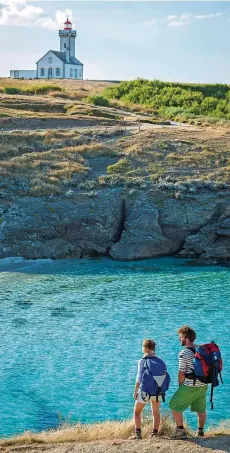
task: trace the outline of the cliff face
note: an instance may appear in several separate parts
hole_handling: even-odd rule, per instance
[[[22,256],[28,259],[73,257],[80,258],[87,256],[107,255],[119,260],[132,260],[171,255],[175,255],[198,258],[202,261],[209,260],[224,262],[230,259],[230,195],[229,191],[215,192],[202,192],[195,194],[183,194],[183,198],[176,199],[174,193],[163,191],[112,188],[94,192],[81,192],[69,198],[52,197],[48,198],[15,198],[11,200],[1,200],[0,205],[0,258],[12,256]]]

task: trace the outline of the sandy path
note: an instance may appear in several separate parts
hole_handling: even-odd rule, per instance
[[[212,438],[207,438],[196,441],[191,440],[183,441],[171,440],[162,438],[158,439],[151,439],[140,441],[134,441],[124,440],[82,443],[71,443],[55,444],[51,445],[47,444],[36,444],[29,446],[25,445],[20,447],[16,445],[11,447],[0,448],[0,452],[15,453],[37,453],[41,452],[52,453],[224,453],[222,452],[230,453],[230,436],[219,436]]]

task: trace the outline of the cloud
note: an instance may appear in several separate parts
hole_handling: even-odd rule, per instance
[[[153,19],[151,19],[144,22],[145,27],[146,26],[152,25],[156,23],[157,22]]]
[[[27,3],[27,0],[0,0],[0,5],[2,5],[0,9],[0,25],[5,26],[18,26],[35,27],[53,29],[58,29],[63,23],[67,15],[71,18],[72,16],[72,11],[70,10],[60,11],[62,10],[57,10],[54,17],[48,16],[44,9],[39,6],[32,5]]]
[[[172,15],[167,17],[166,19],[168,27],[178,27],[186,25],[189,25],[191,22],[191,20],[199,20],[215,18],[219,17],[223,15],[224,14],[219,12],[217,13],[201,15],[193,15],[189,13],[184,13],[180,15]]]
[[[168,16],[167,19],[168,23],[168,27],[177,27],[184,26],[190,24],[190,19],[192,15],[189,13],[184,13],[180,15],[179,16],[175,15]]]
[[[178,16],[176,15],[169,15],[167,18],[168,22],[169,21],[176,19],[177,19]]]
[[[219,17],[223,15],[224,14],[220,12],[218,13],[211,14],[201,15],[196,15],[195,18],[200,20],[212,18]]]

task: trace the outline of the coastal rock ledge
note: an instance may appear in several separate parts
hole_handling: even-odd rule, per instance
[[[117,260],[133,260],[166,256],[179,256],[196,258],[202,262],[227,262],[230,258],[230,192],[226,191],[219,192],[205,191],[196,194],[186,193],[181,197],[175,196],[175,192],[165,191],[116,188],[91,192],[79,192],[68,197],[55,197],[43,198],[23,197],[11,199],[0,199],[0,259],[12,256],[22,256],[27,259],[50,258],[55,259],[67,257],[83,258],[89,256],[109,256]]]

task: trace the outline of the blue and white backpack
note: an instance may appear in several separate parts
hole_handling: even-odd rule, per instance
[[[158,397],[161,396],[164,403],[165,401],[165,394],[169,387],[170,381],[170,376],[168,372],[165,364],[162,360],[157,357],[153,356],[144,356],[143,358],[145,361],[144,366],[144,370],[140,386],[142,399],[145,401],[149,401],[152,396],[156,396],[156,400],[158,403]]]

